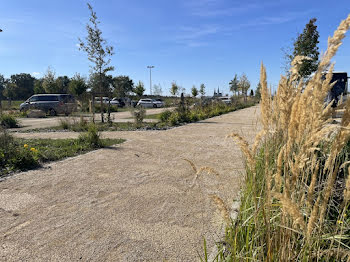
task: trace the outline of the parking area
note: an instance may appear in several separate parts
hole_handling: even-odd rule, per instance
[[[18,131],[34,129],[41,128],[48,128],[58,126],[62,118],[63,119],[69,119],[78,121],[81,118],[78,116],[55,116],[57,117],[35,118],[18,118],[19,123],[22,128],[16,128],[11,131]],[[133,122],[131,111],[125,111],[123,112],[115,112],[111,113],[111,118],[113,122]],[[146,109],[146,115],[158,114],[166,110],[171,110],[174,108],[152,108],[150,109]],[[92,118],[92,114],[84,114],[84,118],[88,120]],[[95,117],[96,121],[100,121],[101,117],[99,113],[96,113]],[[156,122],[158,119],[144,119],[145,122]]]

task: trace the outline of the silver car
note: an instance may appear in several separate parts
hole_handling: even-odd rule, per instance
[[[68,115],[77,110],[77,104],[74,97],[68,94],[39,94],[32,96],[20,105],[20,111],[26,111],[30,109],[38,109],[43,111],[52,116],[59,114],[63,114]]]
[[[143,107],[146,108],[153,108],[162,107],[162,105],[160,103],[153,99],[140,99],[138,103],[137,102],[137,106]]]

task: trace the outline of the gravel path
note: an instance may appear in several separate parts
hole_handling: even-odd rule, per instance
[[[41,169],[20,173],[0,183],[0,261],[182,261],[198,261],[197,251],[202,255],[203,237],[208,241],[209,249],[218,238],[222,221],[208,195],[217,194],[229,204],[237,197],[244,167],[239,148],[230,140],[226,140],[225,136],[233,131],[252,139],[256,132],[257,113],[258,107],[252,107],[203,121],[164,131],[104,132],[102,136],[109,137],[124,138],[128,141],[115,147],[98,150],[89,153],[50,164]],[[221,175],[203,174],[194,183],[194,173],[190,165],[182,159],[189,159],[199,167],[208,166],[215,168]],[[76,137],[77,133],[63,133],[15,134],[19,136],[49,138]]]
[[[36,118],[18,118],[19,123],[22,128],[16,128],[9,130],[14,132],[33,129],[40,128],[47,128],[60,125],[60,119],[67,119],[73,121],[78,121],[81,119],[78,117],[73,117],[57,116],[59,117]],[[132,116],[130,111],[126,111],[122,112],[115,112],[111,113],[111,118],[113,122],[133,122]],[[155,109],[146,109],[146,115],[157,114],[162,112],[166,110],[173,110],[173,108],[159,108]],[[145,122],[157,122],[157,119],[145,119]],[[95,117],[98,122],[101,118],[99,113],[96,113]],[[107,116],[107,114],[104,115]],[[89,118],[91,117],[86,117]]]

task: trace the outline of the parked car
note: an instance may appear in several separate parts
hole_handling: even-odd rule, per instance
[[[119,98],[114,98],[111,100],[111,104],[112,102],[116,103],[119,103],[119,105],[117,106],[121,107],[125,107],[126,104],[123,99]]]
[[[111,101],[108,97],[102,97],[102,100],[103,104],[109,104],[109,101],[111,105],[114,106],[118,106],[118,107],[120,106],[120,102],[117,100],[112,99]],[[101,97],[95,97],[95,102],[93,103],[97,104],[100,104],[101,102]]]
[[[158,106],[156,107],[164,107],[165,104],[163,100],[161,99],[154,99],[154,103]]]
[[[218,97],[218,100],[228,105],[231,104],[232,101],[231,100],[229,97]]]
[[[140,99],[136,106],[138,106],[148,108],[156,108],[164,106],[164,103],[161,101],[157,101],[153,99]]]
[[[20,111],[26,111],[30,109],[38,109],[43,111],[52,116],[59,114],[63,114],[68,115],[77,110],[77,104],[75,99],[72,95],[66,94],[37,94],[39,95],[34,95],[29,98],[23,103],[20,106]]]

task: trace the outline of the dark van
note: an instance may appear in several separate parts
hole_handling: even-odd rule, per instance
[[[74,97],[68,94],[39,94],[32,96],[20,105],[20,111],[26,111],[30,109],[38,109],[43,111],[52,116],[59,114],[63,114],[68,115],[77,110],[77,104]]]

